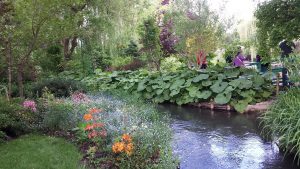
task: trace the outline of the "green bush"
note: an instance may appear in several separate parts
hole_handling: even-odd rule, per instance
[[[279,142],[279,147],[287,153],[295,154],[295,157],[298,157],[298,165],[300,158],[300,120],[300,88],[292,88],[287,91],[287,93],[281,94],[277,99],[272,105],[270,109],[266,113],[265,112],[261,118],[262,121],[261,124],[263,127],[263,132],[264,136],[269,137],[274,140]]]
[[[41,127],[46,131],[65,131],[74,128],[77,124],[76,115],[75,117],[73,105],[62,101],[58,100],[59,101],[55,100],[55,101],[48,102],[46,107],[44,108],[44,112],[40,112],[43,114]]]
[[[0,132],[6,133],[6,135],[13,136],[17,136],[29,130],[30,128],[30,118],[31,112],[27,111],[26,111],[22,108],[20,100],[16,100],[8,101],[4,98],[0,98]]]
[[[79,82],[74,80],[68,79],[55,78],[53,79],[46,79],[41,81],[34,84],[32,90],[35,96],[41,97],[43,89],[47,88],[50,92],[54,94],[55,97],[66,97],[70,96],[71,92],[79,90],[80,91],[85,91],[85,86]]]

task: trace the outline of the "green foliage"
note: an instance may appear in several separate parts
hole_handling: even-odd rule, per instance
[[[166,18],[172,19],[174,23],[174,27],[175,33],[180,39],[176,46],[176,51],[177,51],[185,56],[188,52],[190,61],[193,61],[193,56],[194,58],[196,52],[200,50],[204,50],[206,54],[215,51],[218,47],[223,38],[224,28],[218,16],[215,12],[210,9],[208,2],[204,0],[198,1],[183,1],[175,0],[171,5],[171,9],[177,9],[167,11]]]
[[[62,70],[60,65],[62,61],[63,57],[62,58],[61,48],[58,46],[50,46],[47,50],[45,54],[43,52],[45,51],[38,51],[34,54],[37,55],[38,55],[36,59],[43,71],[44,72],[58,73],[59,72]]]
[[[73,145],[65,140],[61,138],[56,138],[47,136],[27,135],[14,140],[4,144],[0,144],[0,159],[1,167],[6,169],[11,168],[17,169],[40,168],[57,168],[64,169],[68,168],[77,169],[84,168],[80,164],[81,155],[77,148]]]
[[[32,119],[34,115],[34,113],[32,112],[26,111],[21,107],[21,103],[20,100],[15,99],[11,101],[7,101],[6,99],[0,97],[0,132],[6,133],[6,135],[13,136],[17,136],[25,132],[29,131],[30,127],[32,124]]]
[[[300,20],[298,16],[300,15],[300,1],[296,0],[280,1],[282,0],[272,0],[263,2],[259,5],[257,10],[255,13],[255,17],[258,19],[256,24],[257,28],[258,48],[259,46],[258,53],[259,55],[267,58],[270,57],[270,49],[278,47],[278,43],[284,39],[291,41],[300,37],[300,31],[299,26]],[[265,61],[268,62],[269,60]]]
[[[115,89],[125,90],[129,92],[137,95],[143,98],[152,100],[155,102],[160,103],[168,101],[176,103],[180,105],[195,102],[207,102],[214,101],[219,104],[229,104],[236,107],[239,112],[243,112],[248,104],[259,102],[268,99],[272,93],[272,87],[269,75],[260,76],[257,72],[246,69],[241,69],[237,68],[227,69],[222,68],[220,71],[216,70],[207,70],[203,72],[198,72],[194,70],[181,70],[174,72],[159,73],[143,71],[131,71],[107,73],[101,73],[90,79],[85,79],[89,85],[102,90]]]
[[[289,81],[291,81],[293,83],[299,83],[300,81],[300,56],[298,55],[291,55],[287,58],[285,58],[284,62],[284,66],[288,69],[289,75]]]
[[[114,67],[120,67],[128,64],[132,62],[133,60],[131,56],[116,56],[112,58],[111,59],[111,66]]]
[[[136,43],[135,43],[132,39],[128,45],[128,47],[124,50],[124,54],[128,56],[137,57],[139,56],[138,47]]]
[[[42,119],[43,118],[41,126],[43,130],[50,131],[66,131],[73,128],[77,125],[78,121],[77,122],[76,115],[74,109],[72,105],[67,103],[59,102],[51,101],[53,102],[48,102],[44,111],[45,112],[41,112],[43,115]]]
[[[162,58],[161,46],[159,37],[160,31],[158,26],[154,17],[148,17],[150,18],[146,19],[140,27],[140,31],[139,33],[141,40],[141,42],[143,46],[141,50],[147,55],[149,61],[153,62],[158,70],[160,70],[160,62]]]
[[[279,147],[286,153],[291,153],[295,155],[294,159],[298,158],[298,164],[299,166],[300,154],[300,134],[299,136],[300,128],[300,122],[299,124],[300,114],[299,112],[300,108],[300,88],[292,88],[285,93],[281,94],[277,99],[272,105],[270,109],[261,117],[263,129],[263,133],[267,138],[267,136],[279,143]]]
[[[70,96],[71,92],[74,91],[80,90],[81,91],[85,91],[85,86],[79,82],[74,80],[69,79],[55,78],[53,79],[46,79],[36,83],[33,85],[33,89],[32,89],[34,96],[39,96],[39,98],[42,94],[43,89],[46,88],[52,93],[53,93],[55,97],[66,97]]]
[[[178,56],[174,55],[171,55],[171,56],[164,58],[161,63],[161,71],[172,72],[180,69],[186,65],[180,60]]]

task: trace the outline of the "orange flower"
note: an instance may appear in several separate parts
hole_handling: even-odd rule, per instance
[[[122,138],[123,140],[123,141],[127,142],[131,142],[132,141],[132,137],[128,134],[123,134]]]
[[[95,128],[100,128],[104,127],[104,124],[102,123],[94,123],[93,126]]]
[[[130,156],[131,154],[132,156],[133,150],[133,145],[134,144],[130,143],[126,145],[125,149],[125,153]]]
[[[93,131],[88,134],[88,138],[91,139],[97,136],[97,132],[95,131]]]
[[[87,121],[89,121],[93,118],[92,114],[86,114],[82,117]]]
[[[95,127],[93,125],[87,124],[87,127],[86,125],[85,130],[91,130]]]
[[[91,108],[90,110],[89,108],[89,113],[92,114],[99,113],[103,110],[95,108]]]
[[[125,146],[124,142],[118,142],[114,143],[114,145],[112,147],[113,152],[115,153],[119,153],[123,151],[124,151]]]

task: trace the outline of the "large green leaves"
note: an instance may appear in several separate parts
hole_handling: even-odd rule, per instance
[[[216,102],[214,103],[221,104],[226,104],[230,101],[232,94],[231,93],[227,93],[223,92],[225,93],[220,93],[216,96],[214,100]]]
[[[204,99],[205,100],[209,98],[212,94],[212,92],[210,91],[204,91],[197,93],[197,97],[200,99]]]
[[[219,93],[223,92],[228,85],[228,83],[226,82],[217,81],[209,88],[215,93]]]
[[[170,90],[177,90],[181,88],[184,84],[185,83],[185,79],[178,79],[174,81],[170,87]]]
[[[209,75],[207,74],[201,74],[193,78],[193,82],[197,83],[198,82],[203,80],[208,79]]]
[[[142,73],[138,71],[128,72],[115,72],[111,74],[107,73],[103,74],[97,79],[101,79],[101,87],[107,89],[119,88],[127,90],[134,93],[139,93],[143,98],[150,99],[158,103],[164,102],[165,101],[174,102],[178,104],[185,104],[197,101],[204,102],[209,102],[213,100],[216,104],[231,104],[237,111],[242,112],[244,111],[248,104],[264,100],[270,97],[272,90],[270,80],[269,78],[257,74],[259,73],[248,75],[244,69],[243,71],[234,68],[234,69],[225,70],[225,72],[211,71],[201,72],[199,75],[199,72],[191,70],[185,70],[176,72],[164,73]]]

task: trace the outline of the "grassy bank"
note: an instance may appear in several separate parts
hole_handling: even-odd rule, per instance
[[[0,144],[0,169],[26,169],[33,168],[37,169],[41,168],[46,169],[78,169],[84,167],[80,167],[80,160],[82,157],[77,148],[63,139],[46,136],[30,135],[25,135],[15,140],[8,142]]]
[[[263,132],[265,136],[269,137],[273,140],[278,141],[280,147],[284,152],[288,154],[292,154],[296,157],[300,157],[300,88],[292,88],[285,93],[281,94],[267,112],[262,116],[262,120]],[[298,158],[298,165],[300,159]]]

